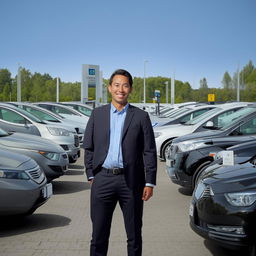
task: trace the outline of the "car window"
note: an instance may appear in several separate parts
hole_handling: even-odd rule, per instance
[[[57,106],[53,106],[52,108],[53,112],[57,113],[58,114],[63,114],[74,115],[78,115],[71,110]]]
[[[226,117],[237,111],[239,109],[231,109],[233,110],[229,110],[222,113],[214,117],[212,120],[215,128],[219,128],[219,129],[226,125],[229,119],[227,118],[226,120],[225,116]]]
[[[78,111],[84,114],[89,117],[91,116],[92,110],[82,106],[78,106]]]
[[[186,115],[179,121],[182,123],[184,123],[190,120],[191,120],[196,117],[199,116],[204,113],[210,110],[208,109],[202,109],[197,111],[196,111],[192,113]]]
[[[204,113],[203,114],[196,117],[191,120],[188,121],[184,124],[189,125],[194,125],[202,121],[215,113],[216,113],[222,109],[217,107],[213,109]]]
[[[241,135],[245,135],[256,134],[256,117],[252,119],[244,124],[240,126],[239,131],[239,132]]]
[[[30,121],[24,118],[24,117],[13,111],[12,110],[0,108],[0,113],[1,111],[0,117],[2,120],[14,123],[23,124],[27,123],[31,123],[32,122],[28,122]]]
[[[237,111],[228,116],[223,117],[223,120],[220,121],[226,125],[223,125],[222,130],[225,130],[233,126],[233,123],[243,119],[246,116],[254,112],[256,112],[256,108],[249,107],[245,107],[245,108],[240,109]]]
[[[39,119],[52,122],[61,122],[58,119],[50,115],[49,114],[44,112],[37,109],[32,108],[27,106],[25,106],[24,110],[25,108],[25,110],[39,118]]]

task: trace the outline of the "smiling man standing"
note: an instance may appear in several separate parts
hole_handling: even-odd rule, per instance
[[[143,202],[148,200],[153,194],[153,188],[156,183],[156,177],[157,165],[155,141],[151,123],[148,114],[142,110],[133,106],[128,103],[128,97],[132,90],[133,79],[130,73],[125,70],[119,69],[114,72],[110,78],[108,89],[112,97],[111,103],[107,105],[94,109],[86,128],[84,139],[85,159],[85,164],[87,177],[91,185],[91,216],[93,228],[90,252],[90,256],[106,256],[107,253],[112,217],[115,208],[118,201],[122,211],[127,235],[127,248],[128,256],[142,256],[142,237],[141,232],[142,226]]]

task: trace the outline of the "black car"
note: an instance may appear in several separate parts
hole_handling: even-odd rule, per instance
[[[251,255],[256,255],[256,197],[256,163],[255,158],[249,162],[230,166],[225,166],[216,164],[208,167],[206,172],[198,183],[194,191],[189,211],[190,219],[190,226],[196,233],[205,238],[216,242],[220,245],[234,249],[239,249],[244,248],[249,249]]]
[[[247,107],[237,111],[226,118],[230,118],[230,123],[219,130],[214,131],[200,132],[182,136],[173,140],[166,163],[167,172],[172,181],[176,184],[192,189],[194,188],[198,176],[203,169],[211,163],[214,159],[213,157],[216,152],[222,151],[229,147],[245,142],[249,142],[256,139],[256,107]]]

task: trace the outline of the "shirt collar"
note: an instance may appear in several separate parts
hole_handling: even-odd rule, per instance
[[[129,103],[126,104],[124,108],[120,111],[117,110],[111,102],[111,112],[114,113],[122,113],[126,112],[129,106]]]

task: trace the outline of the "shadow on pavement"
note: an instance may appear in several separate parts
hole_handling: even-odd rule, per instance
[[[65,174],[66,175],[84,175],[85,172],[83,171],[72,170],[68,170]]]
[[[181,186],[178,190],[180,193],[186,196],[192,196],[192,192],[193,193],[191,189],[182,187]]]
[[[81,191],[90,189],[90,187],[89,183],[85,182],[73,181],[52,181],[53,189],[53,194],[67,194],[79,192]]]
[[[245,250],[233,250],[224,248],[211,241],[205,240],[204,239],[204,244],[206,248],[210,251],[213,256],[241,256],[241,255],[245,256],[249,256],[249,253]]]
[[[77,165],[69,164],[68,168],[69,166],[69,169],[84,169],[84,166],[82,165]]]
[[[48,229],[56,227],[68,226],[71,221],[71,219],[67,218],[68,217],[58,215],[50,214],[38,214],[34,213],[33,215],[25,217],[2,217],[0,224],[0,237],[7,237],[21,234],[28,233],[35,231]]]

